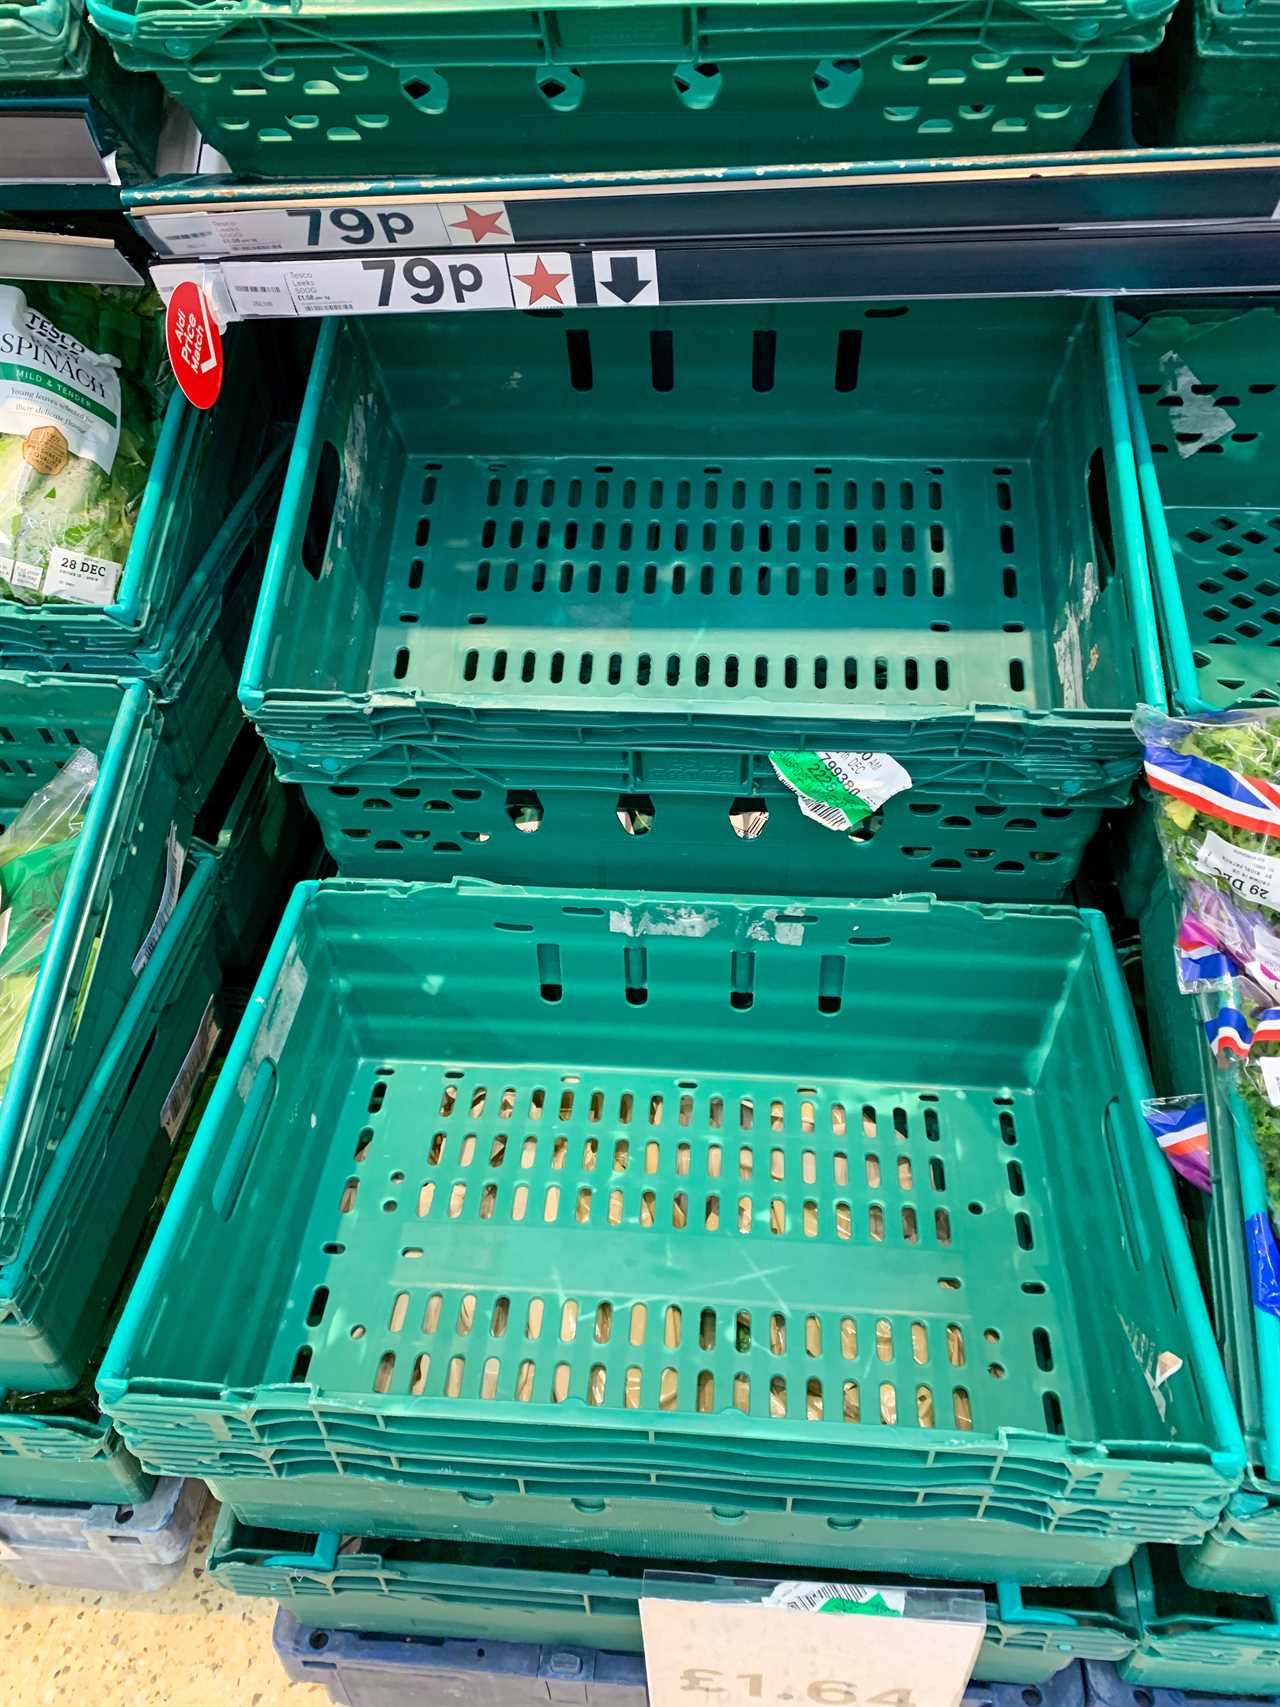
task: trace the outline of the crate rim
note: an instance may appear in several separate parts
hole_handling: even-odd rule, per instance
[[[26,1280],[25,1247],[38,1221],[44,1221],[43,1205],[56,1206],[74,1166],[87,1129],[102,1118],[104,1099],[133,1038],[146,1021],[157,988],[170,978],[169,964],[187,948],[191,918],[198,910],[212,912],[217,900],[217,862],[213,853],[194,840],[189,850],[190,877],[148,963],[139,976],[107,1046],[97,1064],[75,1114],[67,1128],[30,1204],[19,1250],[11,1260],[0,1264],[0,1307],[21,1307],[21,1282]]]
[[[280,1384],[252,1389],[130,1375],[129,1368],[165,1267],[176,1251],[185,1217],[213,1160],[214,1145],[238,1081],[249,1070],[253,1044],[302,917],[313,898],[325,891],[400,893],[502,894],[504,886],[457,878],[450,884],[395,884],[343,879],[300,884],[290,899],[169,1204],[102,1361],[96,1387],[105,1410],[127,1412],[129,1393],[166,1394],[182,1405],[217,1399],[228,1404],[251,1404],[253,1392],[270,1392],[272,1404],[286,1410],[311,1410],[320,1395],[312,1385]],[[1212,1444],[1185,1446],[1170,1441],[1144,1451],[1163,1462],[1203,1464],[1237,1487],[1248,1463],[1245,1446],[1167,1166],[1153,1144],[1136,1143],[1168,1259],[1170,1281],[1185,1320],[1201,1377]],[[1104,916],[1091,908],[950,902],[919,896],[905,899],[908,909],[960,911],[998,917],[1026,915],[1077,918],[1088,940],[1113,1020],[1121,1070],[1134,1094],[1127,1115],[1136,1132],[1139,1100],[1152,1094],[1149,1073],[1128,994]],[[895,1451],[952,1450],[976,1456],[1015,1441],[1031,1457],[1054,1456],[1053,1437],[1006,1429],[987,1435],[921,1429],[919,1440],[886,1442],[876,1425],[858,1423],[846,1431],[850,1445],[872,1442]],[[370,1394],[367,1400],[343,1403],[353,1414],[395,1416],[403,1407],[401,1401]],[[493,1422],[496,1408],[492,1401],[451,1402],[451,1419]],[[684,1416],[668,1437],[716,1431],[720,1418]],[[598,1411],[591,1421],[621,1431],[637,1428],[625,1415]],[[1135,1442],[1080,1443],[1081,1450],[1105,1458]],[[845,902],[849,910],[902,911],[903,901]],[[779,1441],[810,1438],[788,1419],[775,1435]],[[561,897],[576,891],[521,887],[521,895]],[[564,1427],[580,1423],[587,1406],[565,1406]],[[736,905],[770,905],[770,898],[750,897]],[[633,893],[632,902],[663,898]],[[258,1100],[259,1073],[249,1103]]]

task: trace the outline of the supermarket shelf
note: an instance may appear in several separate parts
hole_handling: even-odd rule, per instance
[[[37,101],[6,101],[0,113],[0,207],[94,208],[119,206],[119,191],[109,158],[103,159],[94,136],[90,105],[84,100]]]
[[[473,182],[415,179],[267,185],[219,177],[169,179],[125,192],[127,211],[162,263],[156,282],[171,285],[195,261],[228,318],[466,307],[529,307],[528,292],[508,282],[505,260],[573,274],[573,282],[542,306],[959,296],[1163,293],[1270,288],[1280,279],[1280,148],[1125,152],[731,173],[702,172]],[[475,265],[459,282],[452,273],[470,254]]]
[[[58,232],[14,230],[0,230],[0,277],[12,280],[43,280],[105,285],[144,286],[145,277],[110,238]]]

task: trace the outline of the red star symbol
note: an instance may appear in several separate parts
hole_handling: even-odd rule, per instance
[[[563,305],[563,301],[559,293],[559,286],[569,277],[569,273],[554,273],[545,267],[541,257],[537,257],[533,272],[526,275],[512,275],[520,282],[526,284],[529,290],[529,302],[528,306],[532,306],[544,297],[559,305]]]
[[[488,214],[482,213],[464,203],[465,218],[451,223],[449,227],[466,231],[476,243],[480,243],[486,236],[509,237],[510,233],[503,228],[504,211]]]

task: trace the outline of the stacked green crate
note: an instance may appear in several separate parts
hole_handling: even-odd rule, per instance
[[[286,176],[551,172],[894,158],[1071,148],[1130,54],[1156,45],[1171,7],[1165,0],[972,0],[938,9],[913,0],[770,0],[763,4],[563,4],[534,11],[460,1],[428,10],[397,0],[353,11],[340,0],[300,0],[284,15],[269,0],[184,4],[172,0],[89,0],[91,15],[125,66],[154,72],[236,170]]]
[[[306,1624],[355,1631],[583,1647],[619,1652],[641,1652],[640,1601],[646,1593],[699,1602],[765,1600],[778,1582],[776,1571],[740,1569],[718,1573],[704,1563],[683,1565],[612,1557],[572,1550],[549,1552],[422,1541],[343,1540],[336,1534],[310,1536],[252,1529],[225,1510],[219,1518],[207,1561],[213,1580],[237,1593],[274,1598]],[[1119,1661],[1132,1651],[1137,1632],[1116,1615],[1104,1590],[1022,1590],[1008,1584],[986,1584],[987,1629],[974,1675],[985,1681],[1044,1683],[1078,1658]],[[889,1576],[870,1579],[837,1569],[822,1582],[887,1585],[904,1591],[908,1617],[914,1588],[936,1597],[940,1586]]]
[[[321,333],[240,692],[285,777],[302,784],[340,870],[349,875],[659,885],[818,894],[927,890],[963,898],[1060,899],[1105,808],[1128,800],[1138,765],[1131,710],[1164,694],[1118,351],[1110,312],[1064,302],[1025,303],[1014,326],[990,303],[637,310],[623,316],[495,316],[481,348],[461,336],[457,316],[327,323]],[[769,763],[771,751],[887,751],[912,778],[849,838],[807,818]]]
[[[1280,507],[1275,498],[1280,464],[1280,311],[1272,301],[1242,297],[1237,304],[1164,309],[1148,315],[1128,331],[1123,350],[1134,444],[1171,702],[1177,711],[1192,714],[1243,704],[1272,705],[1280,702]]]
[[[1280,1694],[1280,1593],[1280,1583],[1272,1577],[1269,1594],[1233,1594],[1220,1589],[1196,1589],[1183,1576],[1181,1556],[1172,1550],[1156,1548],[1138,1554],[1130,1571],[1118,1573],[1113,1589],[1116,1612],[1139,1635],[1134,1649],[1120,1662],[1120,1676],[1133,1683],[1185,1691],[1206,1690],[1223,1696]]]
[[[1168,1179],[1136,1113],[1148,1079],[1103,921],[1071,910],[878,902],[750,902],[716,897],[334,882],[298,889],[98,1381],[103,1406],[149,1470],[203,1476],[241,1519],[255,1524],[648,1554],[838,1566],[854,1544],[863,1567],[1039,1584],[1099,1583],[1144,1540],[1195,1543],[1213,1524],[1236,1484],[1244,1454]],[[1185,1371],[1151,1405],[1154,1360],[1168,1352]],[[1069,1217],[1087,1196],[1095,1226],[1086,1256]],[[924,990],[940,1021],[904,1018]]]
[[[1179,144],[1208,146],[1237,143],[1262,143],[1280,141],[1280,9],[1273,0],[1188,0],[1177,11],[1170,33],[1171,83],[1161,89],[1166,117],[1161,136]]]

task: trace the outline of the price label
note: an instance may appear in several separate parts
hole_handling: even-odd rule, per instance
[[[420,202],[388,204],[308,203],[302,205],[222,210],[208,209],[139,215],[135,222],[160,252],[173,256],[205,256],[391,250],[443,246],[470,249],[489,244],[510,244],[513,239],[506,203],[499,201]]]
[[[1273,910],[1280,910],[1280,857],[1244,850],[1228,842],[1213,831],[1208,831],[1195,856],[1195,865],[1204,873],[1221,877],[1246,901],[1259,903]]]
[[[646,1597],[640,1602],[650,1707],[862,1707],[959,1707],[983,1639],[984,1625],[898,1617],[853,1616],[756,1604],[685,1602]]]
[[[415,254],[401,257],[390,256],[275,263],[225,263],[222,273],[235,313],[246,318],[291,312],[303,316],[373,312],[454,311],[472,308],[510,308],[514,300],[505,258],[500,255]],[[292,310],[283,306],[286,291]]]

